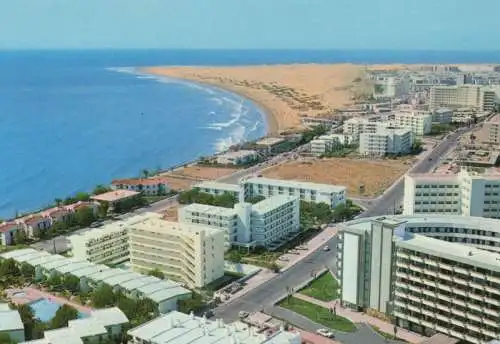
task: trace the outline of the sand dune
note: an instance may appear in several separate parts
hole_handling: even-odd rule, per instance
[[[270,133],[291,129],[295,129],[301,127],[300,115],[316,116],[329,113],[352,102],[353,91],[352,86],[354,82],[359,83],[363,76],[363,67],[350,64],[321,65],[315,64],[296,64],[294,65],[273,65],[230,67],[157,67],[144,68],[143,72],[159,75],[189,80],[214,85],[234,92],[253,100],[261,106],[268,114],[268,125]]]

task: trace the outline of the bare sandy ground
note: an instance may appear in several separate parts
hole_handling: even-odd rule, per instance
[[[208,180],[213,180],[232,174],[239,169],[227,168],[213,167],[192,165],[192,166],[181,167],[169,172],[162,173],[161,176],[167,180],[169,186],[176,191],[188,189],[201,181]]]
[[[372,197],[380,195],[402,175],[407,171],[411,164],[411,159],[403,160],[368,160],[341,158],[334,158],[309,161],[294,161],[283,164],[264,170],[262,174],[267,177],[272,178],[290,180],[297,180],[347,186],[348,197]],[[360,192],[360,185],[364,185],[365,189],[363,193]]]
[[[143,72],[204,83],[217,86],[239,94],[256,102],[265,110],[268,116],[268,132],[274,133],[289,129],[295,129],[301,127],[300,115],[316,116],[332,113],[334,110],[352,103],[353,97],[363,86],[364,67],[350,64],[319,65],[315,64],[295,64],[291,65],[270,65],[231,67],[154,67],[141,69]]]

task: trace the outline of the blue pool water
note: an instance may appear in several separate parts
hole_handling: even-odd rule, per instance
[[[35,317],[39,319],[43,322],[47,322],[51,320],[55,315],[57,311],[61,306],[60,304],[51,301],[44,298],[33,302],[29,304],[30,307],[34,313]],[[84,318],[88,316],[87,314],[79,312],[79,318]]]

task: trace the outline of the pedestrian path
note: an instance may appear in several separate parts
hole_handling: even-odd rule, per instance
[[[295,293],[294,297],[323,307],[329,309],[335,309],[337,315],[344,317],[355,323],[366,323],[377,328],[381,331],[392,335],[394,331],[394,327],[392,324],[360,312],[356,312],[342,307],[338,301],[338,300],[326,302],[298,293]],[[410,332],[401,328],[397,328],[397,337],[411,343],[420,343],[426,338],[415,333]]]

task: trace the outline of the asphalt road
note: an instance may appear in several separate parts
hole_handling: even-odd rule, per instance
[[[238,298],[224,305],[222,305],[215,310],[215,316],[223,318],[227,321],[233,321],[238,319],[238,311],[243,310],[250,312],[261,310],[272,305],[279,299],[285,295],[287,286],[292,287],[299,285],[308,279],[311,275],[311,271],[317,271],[327,266],[334,269],[336,262],[336,248],[337,238],[335,237],[326,243],[332,249],[326,253],[320,248],[281,274],[251,290]],[[395,205],[401,202],[404,190],[404,179],[401,179],[373,203],[371,207],[359,217],[367,217],[392,213]],[[457,144],[457,138],[467,130],[462,131],[451,134],[428,154],[426,158],[422,160],[411,169],[410,172],[417,173],[429,172],[438,163],[440,158]]]

